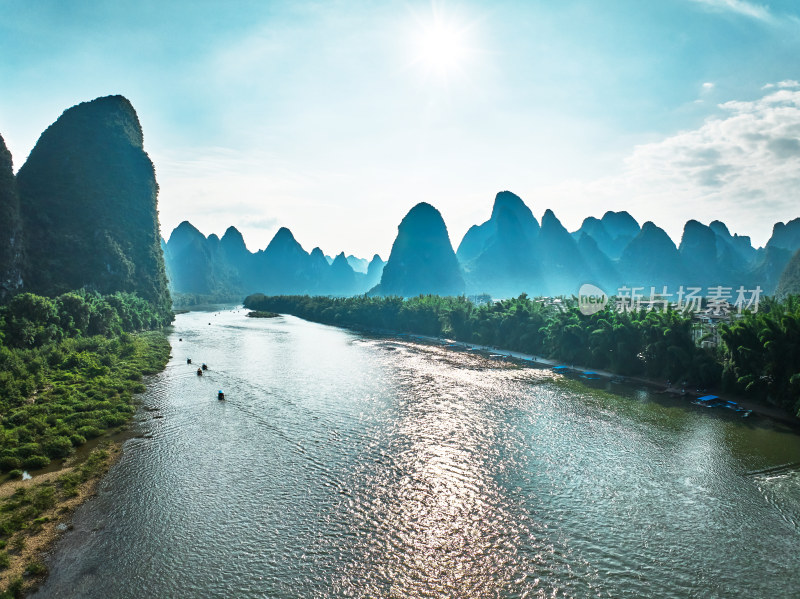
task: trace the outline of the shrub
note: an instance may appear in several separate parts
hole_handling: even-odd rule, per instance
[[[33,455],[23,460],[23,464],[26,469],[31,470],[35,470],[43,468],[47,466],[50,462],[50,458],[42,455]]]
[[[42,486],[36,490],[33,500],[33,506],[41,511],[52,507],[56,504],[55,489],[51,486]]]
[[[38,561],[34,561],[29,563],[26,570],[27,573],[32,576],[36,576],[45,574],[47,572],[47,568],[42,562]]]
[[[29,442],[31,443],[25,443],[20,445],[17,450],[17,455],[22,458],[27,458],[31,456],[39,454],[41,452],[41,448],[38,443]]]
[[[9,456],[0,457],[0,471],[4,472],[8,472],[20,468],[21,462],[18,457]]]
[[[19,469],[13,469],[8,472],[8,474],[9,478],[13,480],[20,479],[22,478],[22,471]]]
[[[70,439],[64,436],[58,436],[47,440],[43,444],[43,449],[45,454],[51,458],[62,458],[66,457],[71,453],[73,445]]]
[[[22,577],[17,577],[11,580],[7,588],[6,594],[15,599],[23,597],[23,593],[24,583]]]
[[[87,439],[96,438],[103,434],[103,431],[99,428],[95,426],[87,426],[89,425],[78,428],[76,432]]]

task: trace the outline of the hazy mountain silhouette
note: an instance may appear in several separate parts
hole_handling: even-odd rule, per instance
[[[760,285],[765,294],[770,294],[774,293],[784,271],[788,264],[793,252],[788,249],[768,244],[759,254],[760,257],[755,267],[748,271],[745,276],[746,284],[751,288]]]
[[[393,244],[390,256],[384,268],[380,284],[372,292],[381,295],[395,295],[407,297],[422,294],[458,295],[463,293],[465,287],[458,261],[451,245],[446,226],[439,212],[432,205],[422,202],[413,207],[399,224],[397,236]]]
[[[622,280],[616,262],[610,258],[602,251],[593,237],[587,234],[582,234],[578,240],[578,249],[584,261],[592,273],[587,279],[582,281],[573,283],[573,288],[584,283],[591,283],[598,286],[608,293],[613,293],[619,286]],[[576,293],[576,291],[571,291],[571,293]]]
[[[601,221],[612,238],[622,237],[625,238],[633,238],[642,230],[637,221],[626,211],[613,212],[608,210],[603,216]]]
[[[381,258],[378,254],[375,254],[369,263],[366,274],[365,285],[367,289],[371,289],[380,283],[384,268],[386,263]]]
[[[521,198],[506,190],[496,195],[489,220],[470,228],[459,245],[456,264],[451,260],[452,248],[442,216],[429,203],[416,206],[402,219],[388,264],[375,255],[371,261],[341,253],[332,260],[317,247],[308,255],[287,228],[280,229],[265,250],[250,254],[239,232],[231,226],[220,240],[214,235],[205,238],[194,228],[189,256],[180,256],[170,239],[166,256],[175,291],[233,290],[237,293],[349,295],[367,292],[408,296],[423,293],[488,293],[496,298],[520,295],[574,295],[583,283],[592,283],[613,294],[623,285],[643,287],[646,295],[651,286],[675,293],[680,285],[707,288],[718,285],[733,287],[760,285],[766,295],[774,291],[791,255],[790,247],[800,240],[795,234],[800,218],[787,224],[778,223],[767,248],[753,249],[748,236],[733,235],[721,220],[707,225],[691,219],[685,225],[679,249],[663,230],[650,221],[641,227],[628,212],[606,212],[602,218],[586,217],[578,230],[570,234],[551,210],[546,211],[540,224]]]
[[[664,285],[673,288],[686,284],[687,273],[680,254],[677,248],[665,231],[649,221],[642,226],[641,231],[628,245],[623,252],[618,267],[624,283],[629,287],[636,286],[646,287],[645,293],[649,293],[649,287],[654,286],[659,293]]]
[[[767,248],[772,247],[776,247],[788,250],[793,253],[800,248],[800,218],[796,218],[786,223],[779,222],[774,225],[771,237],[766,246]]]
[[[594,279],[594,274],[581,253],[575,239],[564,227],[552,211],[548,208],[542,218],[541,228],[538,240],[539,262],[542,271],[543,291],[546,295],[577,294],[580,285]]]
[[[348,255],[346,258],[353,270],[357,273],[367,274],[369,263],[367,259],[359,258],[353,255]]]
[[[726,283],[730,284],[733,278],[733,272],[725,272],[718,261],[717,235],[711,228],[695,220],[690,220],[685,225],[679,249],[680,254],[686,274],[685,284],[696,286],[701,286],[710,282],[714,285]]]
[[[800,249],[794,254],[785,268],[778,283],[775,293],[776,297],[782,298],[788,295],[800,295]]]
[[[342,251],[334,259],[330,266],[329,275],[329,295],[346,296],[357,294],[359,290],[356,277],[357,274],[353,269],[348,259]],[[363,275],[366,273],[358,273]]]
[[[220,240],[214,233],[206,237],[186,220],[174,230],[165,246],[165,259],[173,292],[220,297],[242,295],[258,292],[269,294],[294,294],[349,295],[364,293],[378,283],[383,264],[379,256],[375,255],[372,275],[354,272],[343,252],[329,263],[321,248],[314,248],[310,254],[305,251],[288,228],[280,228],[266,248],[253,254],[247,249],[240,231],[230,226]]]
[[[572,234],[576,240],[580,240],[581,235],[588,235],[595,241],[599,249],[609,258],[614,260],[619,258],[627,245],[641,231],[638,223],[630,214],[624,211],[620,212],[607,211],[602,218],[588,217],[584,220],[579,230]]]
[[[143,135],[137,115],[129,101],[121,96],[108,96],[77,105],[65,111],[41,136],[17,176],[17,180],[24,234],[26,261],[24,272],[25,289],[50,296],[83,286],[104,293],[119,291],[135,292],[168,311],[170,302],[162,256],[156,203],[158,190],[153,165],[143,149]]]
[[[0,135],[0,302],[22,286],[23,247],[22,232],[22,224],[19,201],[13,168],[12,157],[5,144],[4,139]]]
[[[300,294],[313,293],[316,282],[310,277],[311,269],[310,256],[296,240],[290,230],[285,227],[281,227],[265,249],[256,253],[255,259],[257,276],[261,287],[257,291],[268,295],[287,294]]]
[[[724,262],[733,265],[734,268],[746,268],[751,266],[757,259],[758,251],[752,246],[750,236],[741,236],[737,234],[731,235],[726,225],[720,221],[716,220],[710,223],[709,227],[713,230],[717,237],[718,258]]]
[[[218,292],[224,290],[216,279],[214,269],[213,251],[205,236],[187,221],[183,221],[171,234],[166,244],[165,257],[172,287],[184,293],[205,294]]]
[[[472,293],[488,293],[496,297],[516,296],[541,285],[541,273],[537,259],[536,243],[540,227],[530,210],[519,197],[507,190],[497,194],[490,219],[481,225],[471,227],[460,244],[456,255],[464,270],[467,292]]]

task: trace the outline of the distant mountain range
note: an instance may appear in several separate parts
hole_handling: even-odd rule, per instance
[[[281,227],[265,249],[252,254],[246,247],[241,233],[234,227],[229,227],[221,238],[213,234],[207,237],[185,220],[172,231],[168,241],[162,242],[168,277],[173,291],[177,293],[219,296],[239,296],[256,290],[268,294],[302,294],[347,296],[363,293],[376,286],[380,281],[384,266],[383,260],[377,255],[368,263],[363,273],[360,268],[365,261],[340,254],[330,261],[318,247],[307,253],[297,241],[289,229]],[[353,270],[353,261],[360,271]]]
[[[309,255],[286,228],[280,229],[265,250],[249,253],[238,231],[231,226],[221,240],[212,234],[207,238],[188,222],[180,223],[165,245],[166,266],[173,290],[180,293],[214,294],[226,290],[237,293],[351,295],[364,293],[407,296],[422,294],[454,295],[487,293],[498,299],[526,293],[533,296],[575,294],[583,283],[591,283],[613,295],[621,286],[643,287],[646,295],[652,286],[660,293],[665,285],[673,293],[680,287],[731,287],[734,295],[740,285],[753,290],[759,284],[766,295],[774,293],[793,254],[800,248],[800,218],[774,225],[772,236],[764,248],[753,248],[749,237],[732,234],[724,223],[715,220],[707,226],[695,220],[687,221],[678,247],[664,230],[649,221],[641,225],[627,212],[606,212],[601,218],[587,217],[578,230],[570,233],[549,208],[539,223],[523,200],[507,190],[497,193],[489,220],[469,229],[454,253],[441,213],[428,203],[415,205],[401,222],[387,263],[375,255],[371,261],[340,254],[332,262],[316,247]],[[782,289],[794,288],[787,282]]]
[[[577,231],[569,232],[548,208],[539,223],[523,200],[507,190],[497,194],[488,220],[469,229],[454,252],[444,219],[432,205],[420,202],[402,220],[387,263],[376,254],[371,260],[350,255],[326,256],[318,247],[307,253],[288,228],[281,228],[263,251],[249,252],[239,231],[230,226],[222,237],[205,236],[186,220],[171,233],[168,241],[160,240],[156,206],[157,188],[153,166],[144,150],[140,122],[130,102],[122,96],[107,96],[69,108],[41,136],[24,165],[15,176],[11,156],[0,136],[0,302],[23,290],[53,296],[79,287],[106,293],[130,290],[168,310],[170,301],[167,285],[176,293],[235,298],[252,293],[347,296],[363,293],[408,296],[431,293],[445,295],[489,293],[493,297],[575,294],[583,283],[591,283],[612,294],[623,286],[676,290],[678,286],[752,288],[759,284],[765,294],[785,295],[800,290],[800,218],[774,225],[772,235],[764,248],[754,248],[749,237],[732,234],[723,222],[687,221],[679,245],[653,222],[638,223],[628,212],[606,212],[601,218],[587,217]]]

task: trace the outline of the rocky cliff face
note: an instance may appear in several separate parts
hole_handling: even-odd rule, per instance
[[[6,147],[2,136],[0,136],[0,302],[22,286],[23,247],[22,226],[19,201],[11,154]]]
[[[133,292],[169,310],[170,301],[161,249],[157,209],[157,186],[153,165],[144,150],[142,130],[136,113],[128,100],[121,96],[107,96],[67,109],[41,136],[17,177],[24,233],[26,260],[24,275],[26,290],[49,295],[84,287],[104,293],[119,291]]]

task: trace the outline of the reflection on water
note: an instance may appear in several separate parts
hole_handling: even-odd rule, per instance
[[[180,314],[173,337],[173,359],[143,399],[154,412],[141,412],[139,426],[153,437],[129,440],[122,459],[102,484],[100,494],[75,515],[75,530],[64,536],[50,562],[51,576],[36,597],[602,597],[795,597],[800,581],[796,560],[800,543],[800,476],[796,467],[774,468],[800,462],[800,439],[755,421],[746,421],[616,385],[614,394],[559,379],[549,372],[430,345],[368,337],[291,318],[246,319],[243,312]],[[197,377],[185,357],[211,366],[205,377]],[[225,390],[225,402],[216,400],[216,390]]]

